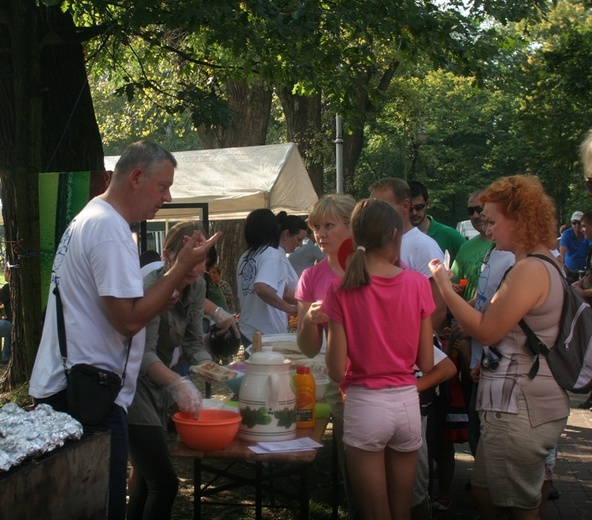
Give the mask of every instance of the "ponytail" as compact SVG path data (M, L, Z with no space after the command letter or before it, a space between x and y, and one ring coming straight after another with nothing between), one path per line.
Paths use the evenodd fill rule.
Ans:
M339 288L343 290L347 290L370 284L370 276L367 270L365 248L364 246L358 246L354 252L347 258L345 274Z
M349 290L370 284L370 275L367 268L366 255L379 250L395 241L397 260L400 252L402 221L401 215L389 204L379 199L364 199L357 204L352 214L351 225L353 239L356 249L348 258L346 265L345 274L340 285L340 290Z

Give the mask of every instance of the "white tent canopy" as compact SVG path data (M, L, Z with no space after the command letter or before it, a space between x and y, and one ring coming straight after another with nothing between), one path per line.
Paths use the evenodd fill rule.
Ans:
M289 214L308 214L312 206L318 199L296 145L292 143L284 144L235 148L212 149L196 151L177 152L173 153L178 163L171 192L173 203L209 203L209 220L244 219L253 209L268 208L275 213L284 210ZM177 208L161 209L156 215L156 219L173 219L177 220L195 217L191 209ZM106 170L113 170L119 157L105 157Z

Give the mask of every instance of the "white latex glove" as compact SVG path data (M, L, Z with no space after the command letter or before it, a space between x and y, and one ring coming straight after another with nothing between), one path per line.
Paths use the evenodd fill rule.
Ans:
M219 330L218 335L222 335L230 328L232 328L237 338L240 338L240 334L237 326L235 317L231 314L224 310L219 306L211 316L216 326Z
M199 415L202 403L202 395L188 377L183 377L178 379L167 387L173 398L178 405L181 411L189 413L196 419L199 418Z

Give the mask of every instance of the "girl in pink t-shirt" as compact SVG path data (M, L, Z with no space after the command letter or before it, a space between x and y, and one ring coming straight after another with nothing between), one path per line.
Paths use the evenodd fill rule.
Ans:
M413 367L415 363L425 374L433 368L432 324L430 316L435 308L428 279L419 273L398 267L402 223L400 214L388 203L375 199L367 199L358 203L352 215L351 225L356 251L349 257L344 278L333 281L321 308L330 317L326 360L330 377L338 383L345 395L344 438L348 471L357 502L363 518L382 519L410 519L411 501L418 448L422 443L420 409Z

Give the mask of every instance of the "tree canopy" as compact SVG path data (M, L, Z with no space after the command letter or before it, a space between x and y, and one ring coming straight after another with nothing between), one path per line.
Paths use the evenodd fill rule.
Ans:
M332 188L334 116L339 113L345 122L346 189L358 196L366 196L368 183L378 175L406 176L427 182L443 221L458 219L468 191L500 175L522 172L539 173L563 214L584 203L576 146L590 125L591 37L589 2L574 0L450 0L446 1L354 0L254 0L207 2L202 0L8 0L0 5L0 61L3 70L0 109L0 171L7 239L27 251L39 251L36 175L45 170L91 170L102 168L102 146L114 155L130 140L149 137L172 149L259 144L284 139L297 141L318 192ZM40 307L34 260L12 280L29 297L26 314L22 303L15 304L16 338L28 345L23 374L31 363L39 333L39 315L30 316L30 307Z

